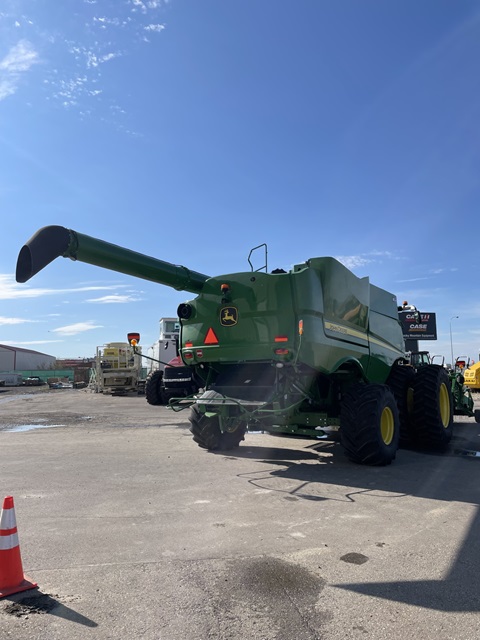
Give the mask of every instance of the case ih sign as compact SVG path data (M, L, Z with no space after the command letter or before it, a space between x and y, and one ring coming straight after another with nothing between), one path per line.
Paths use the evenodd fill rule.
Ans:
M407 311L399 312L399 318L402 326L404 339L407 340L437 340L436 317L435 313ZM419 322L418 314L421 317Z

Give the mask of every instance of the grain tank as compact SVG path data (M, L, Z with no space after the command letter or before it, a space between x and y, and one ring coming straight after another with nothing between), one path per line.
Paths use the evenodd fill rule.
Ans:
M372 284L367 277L359 278L332 257L315 257L293 266L290 271L250 271L211 276L168 263L59 226L49 226L39 230L19 251L16 276L18 282L25 282L57 257L61 256L131 275L195 294L195 298L183 302L176 311L180 321L179 353L184 364L192 367L202 387L200 392L182 403L190 407L191 432L198 446L210 450L226 450L238 446L248 430L313 437L338 429L346 456L354 462L376 465L389 464L395 457L400 438L436 448L446 447L452 435L453 413L449 380L442 367L429 365L416 372L407 364L395 295Z

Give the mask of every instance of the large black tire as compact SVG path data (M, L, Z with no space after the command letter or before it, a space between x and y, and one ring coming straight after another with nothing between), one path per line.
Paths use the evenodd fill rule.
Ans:
M399 444L400 430L400 421L397 405L393 394L388 386L379 384L354 384L344 395L342 399L340 437L346 456L355 463L376 466L384 466L390 464L395 458Z
M405 446L411 442L411 435L413 428L412 420L413 404L413 382L415 378L415 371L411 366L405 365L394 365L387 381L387 384L390 388L395 398L399 414L400 424L400 446Z
M453 432L453 401L449 376L440 365L429 365L420 368L417 373L413 385L413 426L412 437L417 445L434 449L445 449L451 440Z
M167 400L163 385L163 371L158 370L148 374L145 385L145 394L147 402L151 405L163 405L167 404Z
M244 438L246 430L246 423L238 419L238 426L234 431L221 433L218 416L208 417L195 406L192 406L189 420L191 424L190 430L193 436L193 440L202 448L212 451L224 451L236 448Z

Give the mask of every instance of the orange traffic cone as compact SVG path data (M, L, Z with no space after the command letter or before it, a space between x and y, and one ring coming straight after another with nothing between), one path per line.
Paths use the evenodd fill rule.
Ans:
M24 575L22 565L16 522L13 497L8 495L4 500L0 518L0 598L19 592L34 588L38 585L33 582Z

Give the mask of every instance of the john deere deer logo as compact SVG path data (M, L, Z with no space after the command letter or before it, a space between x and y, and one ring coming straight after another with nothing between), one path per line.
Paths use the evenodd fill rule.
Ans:
M226 307L221 310L220 315L220 321L222 326L232 326L236 324L238 319L238 312L237 308L233 307Z

